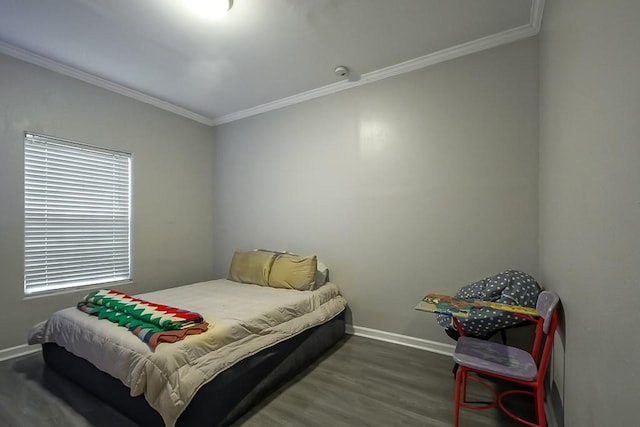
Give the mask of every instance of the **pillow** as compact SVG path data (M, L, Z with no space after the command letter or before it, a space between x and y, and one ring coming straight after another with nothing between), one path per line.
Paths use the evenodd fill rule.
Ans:
M329 271L327 266L321 262L317 260L317 269L315 274L314 283L314 289L315 289L321 286L327 282L328 278Z
M329 270L327 266L323 263L317 259L317 267L312 285L309 289L316 289L325 284L328 280ZM283 255L289 255L296 256L297 254L287 251L283 251L264 249L254 249L254 251L259 251L271 253L275 254L276 256Z
M276 254L268 252L258 251L242 252L236 251L233 257L227 279L234 281L244 283L255 284L263 286L268 286L269 276Z
M269 276L268 281L269 286L276 288L282 288L302 290L311 290L314 286L317 267L317 260L316 256L303 256L287 254L278 254L273 262Z

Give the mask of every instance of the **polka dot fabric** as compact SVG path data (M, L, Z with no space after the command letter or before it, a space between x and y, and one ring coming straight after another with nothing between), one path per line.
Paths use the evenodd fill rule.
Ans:
M514 270L509 270L465 286L456 293L455 297L475 299L529 307L535 307L541 288L533 277L525 273ZM498 330L521 323L523 320L507 312L485 308L473 310L468 319L458 319L465 333L470 336L483 338L491 335ZM454 328L450 315L436 315L437 321L444 328Z

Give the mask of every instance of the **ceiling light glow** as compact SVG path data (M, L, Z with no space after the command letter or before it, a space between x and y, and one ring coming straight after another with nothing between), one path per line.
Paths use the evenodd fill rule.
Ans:
M210 19L219 19L226 15L226 14L230 9L233 3L233 0L184 0L187 7L194 13L202 17Z

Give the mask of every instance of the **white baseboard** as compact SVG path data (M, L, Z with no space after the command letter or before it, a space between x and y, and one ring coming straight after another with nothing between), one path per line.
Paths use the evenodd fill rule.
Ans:
M444 355L452 356L455 346L451 344L447 344L414 337L362 327L347 324L345 330L347 334L369 338L410 347L411 347Z
M25 344L17 346L0 350L0 362L3 361L34 353L41 351L41 345L27 345Z
M454 345L446 344L428 340L403 335L374 329L349 325L345 325L346 333L353 335L369 338L419 349L449 356L453 355ZM41 347L38 345L28 346L30 345L22 345L14 347L0 350L0 361L6 360L26 355L40 351Z
M546 391L545 407L545 411L547 422L548 427L564 427L564 418L562 402L561 397L560 399L559 391L555 383L551 383L551 390Z
M438 342L403 335L384 331L346 324L345 328L345 332L349 334L378 340L419 349L449 356L452 356L455 346ZM545 402L545 411L548 427L562 427L559 423L552 402L552 394L549 393Z
M350 325L346 325L345 329L347 334L369 338L419 349L449 356L453 355L454 345L446 344L428 340L403 335L374 329ZM37 345L25 345L27 344L0 350L0 361L6 360L34 353L41 350L41 346Z
M453 345L398 334L364 327L355 326L347 324L344 331L349 334L396 344L428 351L448 356L452 356L455 346ZM41 345L25 345L27 344L0 350L0 362L41 351ZM548 427L560 427L553 408L552 399L548 398L545 402L545 411L547 418Z
M559 427L558 421L557 421L554 410L553 411L553 406L550 402L550 399L547 398L544 405L545 409L545 414L547 425L549 427Z

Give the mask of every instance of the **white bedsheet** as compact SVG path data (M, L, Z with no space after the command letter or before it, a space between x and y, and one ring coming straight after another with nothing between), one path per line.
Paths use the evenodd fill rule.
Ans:
M101 370L119 379L130 388L132 397L143 394L150 405L160 413L168 427L173 427L177 419L199 389L219 373L239 361L263 349L331 319L345 309L346 303L335 284L327 283L314 291L303 291L247 285L222 279L137 295L141 299L199 312L209 324L209 331L189 337L177 343L160 343L154 351L127 329L86 314L74 307L61 310L53 314L50 319L33 327L29 335L29 344L54 342L76 355L89 361Z

